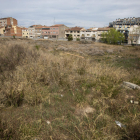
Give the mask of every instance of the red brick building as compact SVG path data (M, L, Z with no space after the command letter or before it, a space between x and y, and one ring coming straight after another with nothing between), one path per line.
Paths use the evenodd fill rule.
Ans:
M50 26L43 28L42 29L42 36L46 38L65 38L65 30L69 28L63 24L55 24L57 25Z
M11 25L16 26L18 24L16 19L11 17L6 17L8 18L0 18L0 26L6 26Z
M21 28L17 26L7 26L5 27L5 31L4 35L7 36L13 36L13 35L18 37L22 37L22 28Z

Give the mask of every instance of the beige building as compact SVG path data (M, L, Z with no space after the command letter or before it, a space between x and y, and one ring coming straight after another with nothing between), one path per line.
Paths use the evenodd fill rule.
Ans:
M97 35L95 39L98 41L100 41L101 37L101 34L105 32L107 32L111 29L109 27L105 27L103 28L98 28L97 33Z
M28 28L22 28L22 37L25 38L29 38L29 33Z
M0 36L4 35L5 27L0 27Z
M80 34L81 40L84 40L95 41L95 40L97 37L97 32L98 28L93 27L95 28L84 29L84 28L80 30Z
M133 25L135 26L130 27L128 39L128 44L140 44L140 26L136 25Z
M80 40L80 31L85 28L81 27L76 27L78 26L74 27L73 27L65 30L65 38L66 38L71 34L73 38L74 39L79 38Z

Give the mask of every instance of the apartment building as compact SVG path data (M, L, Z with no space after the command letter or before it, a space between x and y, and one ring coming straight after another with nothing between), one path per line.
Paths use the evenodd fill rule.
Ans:
M44 27L42 29L42 36L46 39L50 38L61 39L65 38L65 30L69 28L63 24L56 24L56 25Z
M136 25L138 25L139 27L140 23L140 17L134 18L136 17L129 17L131 18L126 18L122 19L118 18L120 19L115 19L117 20L109 23L109 27L112 27L117 29L118 30L124 29L129 30L130 27Z
M97 32L98 28L91 28L87 29L87 30L83 28L83 29L80 30L80 36L81 40L86 40L95 41L95 40L97 37Z
M22 28L22 37L25 38L29 38L29 33L28 28L24 28L26 27Z
M50 26L45 26L47 27L42 28L42 34L41 34L44 39L46 39L50 38Z
M107 32L111 29L108 27L104 27L102 28L98 28L97 31L96 40L99 41L100 41L101 37L101 34L105 32Z
M84 28L83 27L79 27L75 26L77 27L73 27L65 30L65 38L66 38L71 34L73 38L73 39L80 38L80 32L83 28L84 31Z
M35 25L33 25L29 27L28 30L29 34L29 38L35 38Z
M42 38L42 28L46 28L46 26L41 26L43 25L39 26L35 26L35 38Z
M130 27L128 40L128 44L140 44L140 26L136 25L135 25L131 27Z
M109 27L113 27L114 28L122 33L124 33L125 37L125 41L128 42L130 28L135 26L135 25L139 26L140 24L140 17L135 18L137 17L129 17L131 18L126 18L122 19L118 18L120 19L115 19L117 20L109 23Z
M11 17L6 17L8 18L0 18L0 26L6 26L11 25L16 26L17 24L17 20L16 19Z

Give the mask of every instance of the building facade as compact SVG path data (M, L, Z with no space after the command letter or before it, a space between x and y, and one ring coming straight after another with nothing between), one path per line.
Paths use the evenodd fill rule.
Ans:
M0 36L3 36L5 31L5 27L3 26L1 26L0 29Z
M29 38L29 33L28 28L22 28L22 37L25 38Z
M80 30L80 36L81 40L86 40L95 41L95 40L97 37L97 32L98 28L93 28L87 29L87 30L83 28L83 29Z
M35 38L35 26L33 25L29 27L28 30L29 34L29 38Z
M17 26L16 26L8 25L10 26L6 26L5 29L4 36L13 36L22 37L22 28L21 28Z
M101 39L101 34L109 31L111 29L109 27L106 27L102 28L98 28L96 38L97 41L100 41Z
M125 35L125 40L126 44L128 41L130 28L135 26L135 25L139 26L140 24L140 17L134 18L136 17L129 17L131 18L126 18L122 19L118 18L120 19L115 19L117 20L109 23L109 27L112 27L119 31Z
M75 26L77 27L73 27L65 30L65 38L68 38L70 34L72 35L73 39L79 38L80 40L80 32L83 28L84 31L84 28L83 27L79 27Z
M140 44L140 26L136 25L132 26L134 27L130 27L128 40L128 44Z
M50 38L61 39L65 38L65 30L69 28L63 24L58 24L56 25L43 27L42 30L42 34L43 38L47 39Z
M16 26L17 24L17 20L16 19L11 17L6 17L8 18L1 18L0 21L0 26L5 26L9 25Z

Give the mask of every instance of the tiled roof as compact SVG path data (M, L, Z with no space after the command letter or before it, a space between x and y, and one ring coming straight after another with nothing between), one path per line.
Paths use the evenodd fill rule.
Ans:
M78 26L74 27L64 30L67 31L79 31L83 28L81 27L76 27Z
M39 29L40 29L48 27L46 26L41 26L37 27L34 28Z
M26 27L22 28L23 30L27 30L29 28L24 28Z
M57 24L55 25L50 26L52 27L59 27L65 25L63 24Z
M111 29L108 27L104 27L106 28L98 28L97 32L98 31L107 31Z

